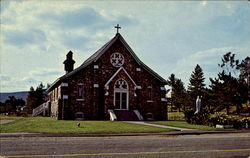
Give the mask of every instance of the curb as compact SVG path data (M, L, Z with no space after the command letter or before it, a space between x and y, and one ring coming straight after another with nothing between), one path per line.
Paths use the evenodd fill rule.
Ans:
M191 131L179 131L160 133L127 133L109 134L49 134L31 133L0 133L0 138L3 137L105 137L122 136L167 136L190 135L194 135L213 134L220 134L239 133L250 133L250 131L249 130L231 131L198 131L193 130Z

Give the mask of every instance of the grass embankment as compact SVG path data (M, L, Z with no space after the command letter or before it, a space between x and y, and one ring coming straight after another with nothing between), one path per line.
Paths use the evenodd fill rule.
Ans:
M1 125L0 129L1 133L20 133L24 132L33 133L72 133L76 134L81 133L85 134L90 133L136 133L140 132L144 133L159 132L167 132L171 131L170 129L166 129L154 127L138 125L122 122L101 121L73 121L57 120L53 118L39 117L30 117L26 118L22 118L10 123ZM78 127L77 125L78 122L80 122L82 126Z
M236 130L234 129L217 129L213 127L201 125L196 125L188 124L187 122L183 121L151 121L153 122L149 122L147 123L162 125L176 127L191 129L204 130L208 131L223 130Z

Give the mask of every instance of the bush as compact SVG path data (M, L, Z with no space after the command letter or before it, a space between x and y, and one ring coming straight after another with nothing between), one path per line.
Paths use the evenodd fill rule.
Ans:
M184 113L185 117L185 121L188 123L198 125L208 125L212 124L210 122L210 113L206 110L203 111L198 113L199 114L193 114L196 112L193 110L186 110Z
M233 125L234 128L238 129L245 128L249 128L250 122L250 118L240 116L240 115L237 116L233 115L231 116L222 114L210 119L212 125L213 123L213 126L216 126L216 124L225 125Z
M16 116L28 117L28 112L26 111L17 111L16 114Z

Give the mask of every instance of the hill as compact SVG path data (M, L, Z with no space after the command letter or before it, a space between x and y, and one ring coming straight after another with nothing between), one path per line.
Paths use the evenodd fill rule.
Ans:
M3 103L7 100L9 96L14 96L16 98L22 99L26 102L27 97L29 92L27 91L21 91L23 92L18 92L4 93L0 93L0 101Z

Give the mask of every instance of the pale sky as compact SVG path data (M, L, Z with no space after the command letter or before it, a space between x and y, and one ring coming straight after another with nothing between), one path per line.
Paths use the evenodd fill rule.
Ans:
M36 87L41 81L43 84L52 83L59 77L65 74L63 62L67 53L71 50L74 52L73 57L76 62L75 68L79 66L91 55L112 38L115 36L116 30L114 26L119 23L122 28L120 32L123 37L141 60L147 65L160 75L167 80L171 73L173 73L184 82L187 87L191 73L197 64L201 66L204 72L207 86L210 84L209 77L215 77L220 70L219 65L222 55L230 51L236 54L236 58L243 59L250 55L250 3L246 1L175 1L117 1L113 0L107 1L101 1L65 0L61 1L43 0L1 0L1 77L0 79L1 83L0 92L28 91L31 86Z

